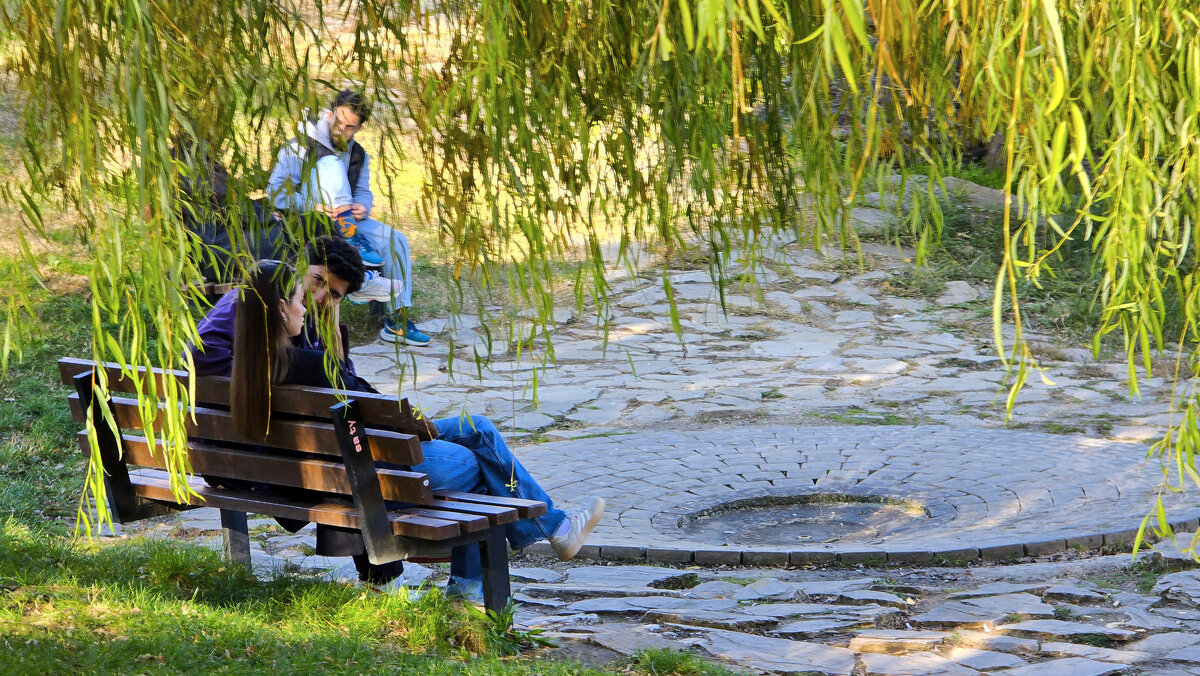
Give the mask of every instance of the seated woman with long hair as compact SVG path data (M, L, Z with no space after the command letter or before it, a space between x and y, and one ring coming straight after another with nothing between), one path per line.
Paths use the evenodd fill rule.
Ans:
M254 439L266 437L271 411L270 389L272 385L292 384L375 392L374 388L353 374L339 361L333 373L336 384L331 381L323 351L293 347L292 339L303 331L306 311L303 285L290 264L264 260L249 274L249 282L237 302L230 393L233 423L238 432Z
M271 386L291 384L375 392L373 387L347 370L340 361L336 364L331 383L324 351L293 347L291 340L303 330L306 311L302 280L289 264L264 260L248 275L248 282L237 301L230 391L231 413L234 428L251 440L264 439L268 432L271 413ZM325 556L352 556L361 580L382 585L400 576L403 570L402 561L376 565L369 562L359 531L318 524L316 553ZM277 518L284 527L293 532L304 526L304 522Z

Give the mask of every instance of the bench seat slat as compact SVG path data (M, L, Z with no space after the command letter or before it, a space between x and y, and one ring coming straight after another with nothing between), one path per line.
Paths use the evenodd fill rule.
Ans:
M350 496L351 494L344 467L341 463L305 458L266 454L253 451L224 448L200 442L189 442L189 455L192 471L196 474L219 476ZM384 498L392 501L424 505L434 502L426 474L416 472L378 468L377 472ZM151 452L149 442L142 436L127 434L122 436L126 463L166 470L164 442L157 440L155 451ZM87 454L88 446L86 432L80 432L77 437L80 448ZM473 510L460 510L469 513L478 513Z
M520 518L532 518L544 515L547 511L546 504L539 501L499 496L484 495L454 491L434 491L435 498L447 501L503 506L517 509Z
M335 430L331 423L291 420L281 416L273 416L270 426L270 432L264 440L252 440L237 433L232 424L232 415L228 412L196 406L193 419L190 415L187 422L188 436L225 442L268 446L341 457ZM373 459L404 465L420 464L424 458L418 441L414 436L390 431L367 428L366 433ZM110 404L115 419L121 428L142 430L140 410L135 398L113 397ZM85 413L77 395L71 395L69 399L72 413L77 422L85 422ZM152 428L156 431L162 429L158 419Z
M430 507L441 508L486 516L493 525L497 525L516 522L519 517L518 512L515 508L497 505L471 503L459 501L455 502L444 500L434 499L427 503Z
M213 507L300 520L353 529L358 529L358 513L352 504L329 501L307 501L271 495L261 495L210 486L198 477L192 477L188 484L199 496L187 496L185 504ZM457 521L416 514L409 514L397 509L388 514L395 535L430 540L447 540L458 536L462 532ZM129 473L137 495L177 505L165 470L138 469Z
M444 510L422 506L414 506L399 509L394 511L404 514L419 516L456 522L463 533L470 533L484 531L492 526L486 516L454 511Z

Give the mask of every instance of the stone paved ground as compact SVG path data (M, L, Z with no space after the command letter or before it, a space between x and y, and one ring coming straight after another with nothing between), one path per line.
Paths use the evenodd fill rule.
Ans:
M536 405L528 383L535 365L505 352L503 339L488 343L474 318L427 319L422 328L442 334L433 346L402 351L381 342L353 350L359 372L380 385L405 381L405 393L432 414L486 413L508 431L521 457L563 503L587 494L604 494L612 508L583 554L602 559L561 564L531 551L515 560L521 624L547 629L569 646L593 645L587 659L598 662L642 647L690 648L754 670L782 673L877 674L1200 674L1200 575L1188 569L1154 579L1159 569L1131 568L1128 555L1102 556L1095 549L1127 539L1144 513L1159 474L1156 462L1144 464L1146 444L1164 431L1169 384L1160 377L1142 377L1140 399L1127 396L1123 363L1102 361L1036 333L1031 338L1046 380L1034 376L1016 400L1014 424L1004 422L1004 370L992 347L988 290L953 281L935 302L892 295L895 277L911 274L908 252L866 243L866 270L818 257L784 241L762 273L764 305L735 287L727 287L728 315L721 312L705 271L671 272L685 336L682 346L667 324L668 306L656 273L616 274L608 339L573 308L556 308L553 337L558 366L540 374ZM697 539L686 517L729 500L816 494L888 498L919 507L916 527L760 544ZM312 533L283 534L267 520L253 521L255 566L264 573L283 568L350 580L355 575L349 561L312 556ZM135 527L152 536L188 535L218 547L219 518L199 509L176 519ZM1191 493L1171 501L1171 521L1194 529L1200 512ZM410 584L445 578L444 566L408 566ZM493 371L476 374L468 354L492 349ZM882 220L881 212L860 208L854 217L860 225ZM966 567L912 566L961 560ZM447 369L452 333L456 347L454 369Z
M1005 370L991 342L990 295L987 289L953 281L938 302L889 295L889 278L911 274L910 253L881 245L863 244L870 268L862 274L791 244L778 249L778 260L761 272L765 306L751 296L727 288L727 314L723 314L706 271L682 271L671 274L684 334L682 346L669 327L668 308L656 271L635 278L617 270L608 344L593 320L569 307L556 308L553 342L558 367L540 374L536 406L530 380L536 365L504 354L500 328L492 325L494 370L479 377L470 360L471 349L488 350L475 317L461 316L422 322L427 331L452 332L458 344L453 370L446 369L449 351L445 334L431 346L405 350L380 342L353 350L357 369L374 382L393 385L404 378L405 394L436 417L469 412L486 414L518 438L536 432L543 441L651 429L689 429L701 423L731 422L936 424L970 428L1014 426L1134 440L1158 438L1165 427L1170 384L1161 377L1140 377L1140 398L1129 397L1123 360L1097 362L1086 349L1064 347L1051 336L1027 332L1046 379L1033 375L1015 401L1013 423L1004 422Z

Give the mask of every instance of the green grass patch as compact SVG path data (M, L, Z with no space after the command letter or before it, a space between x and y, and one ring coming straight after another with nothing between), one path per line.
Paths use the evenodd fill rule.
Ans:
M932 561L932 565L936 567L968 567L972 561L955 558L950 558L940 554L934 554Z
M1105 636L1097 634L1082 634L1074 637L1074 642L1081 644L1104 648L1108 648L1113 646L1113 641Z
M90 303L81 295L52 295L42 292L36 294L37 323L25 327L27 336L20 360L13 356L0 383L0 520L14 518L26 524L38 523L50 518L73 515L82 490L85 461L75 442L74 435L78 428L71 418L66 397L72 392L60 383L56 363L63 356L86 356L90 354Z
M728 576L723 576L717 579L721 581L739 585L745 586L757 581L760 578L750 577Z
M1087 432L1086 427L1079 425L1057 422L1059 421L1047 421L1040 424L1044 431L1054 434L1083 434Z
M990 168L983 164L967 162L965 163L949 164L941 168L945 176L959 178L982 186L999 190L1003 190L1005 181L1005 171L1001 168ZM927 176L931 174L931 166L927 163L918 162L908 164L903 172L908 176L919 175Z
M844 412L820 414L821 416L829 420L845 424L858 425L914 425L921 422L920 418L899 415L890 411L879 412L856 408L852 408Z
M638 672L660 676L730 676L747 673L732 670L724 666L708 662L694 654L664 649L645 649L637 652L629 662L630 667Z
M1149 593L1154 587L1159 577L1171 571L1169 566L1142 561L1138 561L1111 573L1105 575L1089 578L1090 580L1103 587L1127 590L1132 588L1141 593Z
M694 573L682 573L680 575L656 582L650 584L649 586L659 589L678 590L684 590L693 588L702 583L698 575Z
M76 542L8 520L0 530L0 673L287 673L544 674L548 676L600 673L574 664L501 657L532 646L539 637L507 629L509 617L489 617L462 602L448 601L434 590L418 597L379 594L353 585L311 581L288 577L257 582L246 567L224 563L215 552L200 547L137 539L110 544Z
M943 225L940 241L920 269L886 279L886 288L896 295L920 298L934 299L943 292L948 281L959 280L992 287L1003 259L1004 243L1001 213L967 209L954 202L941 203ZM1023 313L1036 329L1061 331L1082 337L1091 333L1099 318L1098 308L1093 301L1100 277L1094 266L1095 259L1086 242L1076 240L1067 243L1046 260L1046 264L1037 280L1022 279L1017 282ZM1037 244L1040 249L1047 249L1054 243L1048 240ZM911 235L900 238L904 244L914 245ZM990 303L990 298L983 298L980 303Z

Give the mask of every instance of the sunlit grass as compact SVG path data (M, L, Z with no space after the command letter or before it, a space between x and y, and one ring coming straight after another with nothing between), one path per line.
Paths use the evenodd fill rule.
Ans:
M521 639L519 634L507 634L465 603L448 601L435 590L422 595L384 595L353 585L281 577L265 581L256 581L245 567L225 564L216 553L199 547L137 539L111 544L72 542L38 528L11 523L0 523L0 673L248 673L313 674L338 673L503 674L596 674L577 665L538 661L501 659L503 646Z

